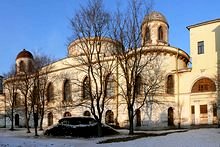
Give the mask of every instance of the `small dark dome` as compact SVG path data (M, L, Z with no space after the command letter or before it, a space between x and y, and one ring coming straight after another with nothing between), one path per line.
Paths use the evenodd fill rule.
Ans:
M148 21L152 21L156 20L165 22L166 24L167 22L166 17L162 14L159 12L154 11L152 12L146 16L145 15L145 19L143 20Z
M32 56L31 52L28 51L24 49L17 55L16 60L20 58L29 58L33 59L33 54Z

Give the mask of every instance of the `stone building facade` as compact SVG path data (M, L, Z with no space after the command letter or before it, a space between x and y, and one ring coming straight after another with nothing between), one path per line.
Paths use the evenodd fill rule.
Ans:
M161 60L164 73L164 89L163 94L157 97L164 103L162 105L152 104L145 106L140 109L136 110L135 122L135 126L144 128L155 127L160 127L177 126L179 122L184 126L207 124L217 124L218 91L217 82L220 45L220 19L213 20L204 22L189 26L187 28L190 34L190 56L183 50L169 44L169 25L164 15L158 12L153 12L144 18L141 28L142 30L142 45L147 52L159 54ZM78 79L82 84L86 85L87 81L86 75L73 67L82 66L76 58L83 56L83 52L77 47L82 40L76 40L69 45L68 50L68 56L47 66L53 67L49 74L49 82L47 85L47 103L45 112L44 127L49 126L56 122L61 118L67 116L87 116L91 115L89 110L83 107L73 108L69 105L64 105L63 101L84 97L83 89L75 84L73 79ZM103 122L109 124L115 124L116 119L121 127L126 127L128 124L128 119L126 105L118 98L113 98L111 102L106 108L104 113ZM34 65L33 56L29 51L23 50L18 55L16 59L17 75L19 72L31 70L32 64ZM104 45L102 48L103 56L106 59L112 57L108 49L114 50L120 44L108 38L101 38ZM24 126L22 107L18 109L15 113L15 126ZM116 75L109 75L108 77L110 80L118 76ZM118 90L112 89L110 91L116 92ZM117 105L118 100L123 103ZM7 120L7 126L11 123ZM7 100L7 91L5 91ZM21 96L21 93L17 94Z

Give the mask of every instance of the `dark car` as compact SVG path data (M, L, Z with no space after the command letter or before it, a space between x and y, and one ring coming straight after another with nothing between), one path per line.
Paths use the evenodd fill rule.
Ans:
M98 124L95 119L94 119L90 117L67 117L60 119L57 124L45 130L44 135L49 136L66 136L83 137L91 137L98 136ZM116 130L109 126L104 124L102 124L102 130L103 136L118 134L118 133Z

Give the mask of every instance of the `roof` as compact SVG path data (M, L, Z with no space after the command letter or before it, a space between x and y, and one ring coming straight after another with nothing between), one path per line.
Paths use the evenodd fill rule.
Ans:
M33 59L33 54L32 56L31 52L28 51L24 49L17 55L16 60L20 58L29 58Z
M161 13L159 12L154 11L145 16L144 22L145 21L156 21L154 20L162 21L166 23L167 23L166 17Z
M192 27L193 28L205 25L214 23L219 22L220 22L220 18L217 19L206 21L199 23L188 26L186 27L189 31Z

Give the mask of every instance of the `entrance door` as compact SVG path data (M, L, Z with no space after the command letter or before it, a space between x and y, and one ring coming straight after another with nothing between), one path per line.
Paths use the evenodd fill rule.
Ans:
M54 125L53 124L53 115L51 111L48 115L48 126Z
M19 126L19 115L17 113L15 116L15 126Z
M191 107L191 115L192 125L195 125L195 106L193 104Z
M208 122L208 116L207 105L200 105L200 124L207 124Z
M173 108L171 106L168 110L168 126L173 126L174 124L174 120L173 113L174 115L173 111Z

